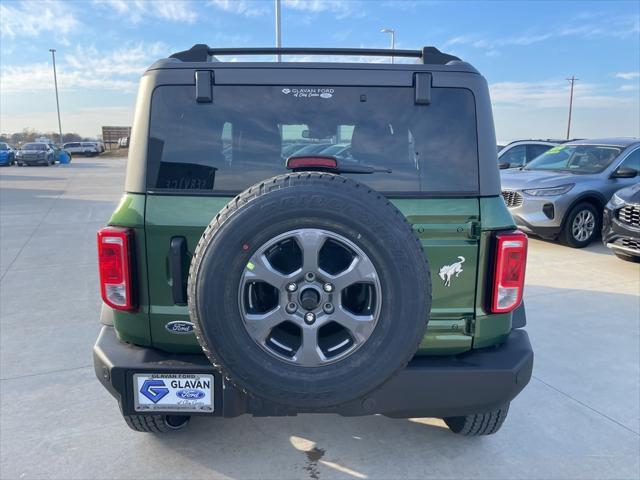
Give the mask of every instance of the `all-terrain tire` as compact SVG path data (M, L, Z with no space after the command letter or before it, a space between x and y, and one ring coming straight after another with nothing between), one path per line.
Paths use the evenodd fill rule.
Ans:
M133 431L148 433L166 433L182 429L188 424L190 417L188 416L160 415L128 415L123 417L128 425Z
M421 244L404 215L382 195L365 185L339 175L304 172L278 176L252 186L227 204L209 224L195 249L189 274L188 287L189 312L195 327L196 337L212 364L240 388L275 403L302 409L315 409L343 404L361 398L380 386L405 366L413 356L426 331L431 304L431 275ZM361 249L372 261L378 273L382 295L380 311L376 325L367 340L350 355L335 362L312 367L292 364L272 355L255 342L245 328L239 304L239 285L251 257L261 246L283 233L305 228L326 230L344 237Z
M474 436L489 435L499 431L507 416L509 408L509 403L507 405L492 411L480 414L474 414L457 417L448 417L443 419L451 431L457 434L468 436Z
M562 243L573 248L583 248L589 245L592 241L596 239L601 229L602 219L601 214L591 203L583 202L574 206L565 217L564 224L560 237ZM592 234L587 239L581 240L575 238L572 232L572 226L577 215L578 215L582 212L590 212L593 216L595 223Z

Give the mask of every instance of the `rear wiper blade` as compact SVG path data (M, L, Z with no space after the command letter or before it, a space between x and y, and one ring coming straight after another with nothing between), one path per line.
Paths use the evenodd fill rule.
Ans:
M293 171L320 171L341 174L355 174L392 173L391 169L380 168L367 165L347 164L343 162L339 162L337 158L333 156L318 155L302 156L294 156L289 157L286 161L286 168Z

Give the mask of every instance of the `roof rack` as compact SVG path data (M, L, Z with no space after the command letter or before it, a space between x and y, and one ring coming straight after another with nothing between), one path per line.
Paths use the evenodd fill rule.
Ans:
M422 59L422 64L446 64L451 61L461 61L458 57L441 52L437 48L430 46L424 47L420 50L372 49L348 48L276 48L272 47L262 48L211 48L204 44L197 44L190 49L173 54L170 58L174 58L184 62L199 62L218 61L214 55L324 55L347 56L370 56L403 57Z

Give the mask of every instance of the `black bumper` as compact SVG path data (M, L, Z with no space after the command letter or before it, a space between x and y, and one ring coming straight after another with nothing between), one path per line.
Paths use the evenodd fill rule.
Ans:
M214 375L214 412L206 415L233 417L246 413L258 416L283 416L301 413L335 413L346 416L356 416L376 414L399 418L420 417L444 417L486 412L502 406L512 400L529 383L533 365L533 352L525 330L513 330L504 344L498 347L478 350L452 357L417 357L403 370L377 390L363 398L341 405L323 409L301 410L275 404L241 391L214 369L204 355L180 355L126 344L118 340L113 327L104 325L94 348L94 367L98 379L118 401L124 415L135 414L133 398L133 374L138 373L205 373Z

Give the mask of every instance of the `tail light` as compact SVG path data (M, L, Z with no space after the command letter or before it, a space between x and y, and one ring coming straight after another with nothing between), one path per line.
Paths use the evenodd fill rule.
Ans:
M132 229L116 227L107 227L100 230L97 235L98 239L98 252L101 296L104 302L112 308L120 310L135 310L135 305L132 295L132 246L133 234Z
M518 307L522 299L524 285L527 250L527 236L520 231L496 234L496 245L494 273L490 309L491 313L507 313Z

